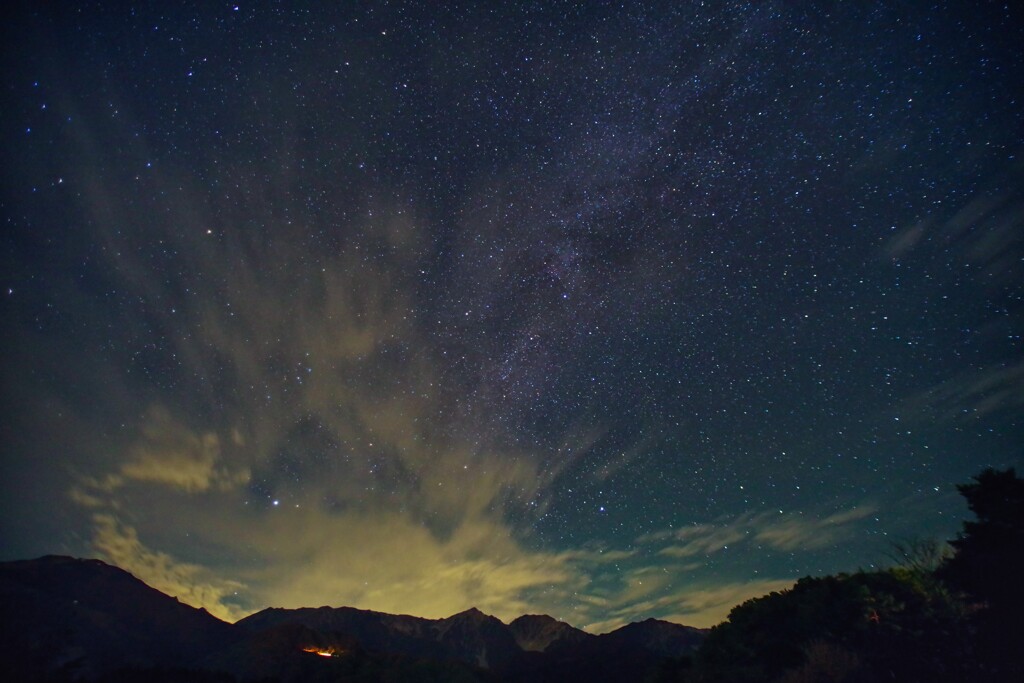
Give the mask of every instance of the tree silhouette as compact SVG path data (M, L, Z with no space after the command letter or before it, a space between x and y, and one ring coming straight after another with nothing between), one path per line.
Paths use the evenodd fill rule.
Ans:
M1012 468L1004 471L987 469L974 478L974 482L957 486L977 520L964 522L962 532L956 540L950 541L956 552L940 572L951 585L986 603L993 609L1001 611L1006 608L1019 610L1023 606L1024 566L1024 482Z
M731 610L728 621L713 628L695 658L696 670L690 680L711 683L757 683L783 679L800 683L811 680L850 683L885 680L918 683L967 680L970 657L961 637L962 614L948 594L906 567L888 570L802 579L791 589L750 600Z
M1024 681L1024 654L1020 653L1021 634L1024 627L1024 483L1011 467L1003 471L987 469L974 478L974 482L957 486L977 520L965 522L960 537L950 542L957 553L940 568L939 575L955 589L963 592L976 603L976 640L979 658L986 668L991 680Z

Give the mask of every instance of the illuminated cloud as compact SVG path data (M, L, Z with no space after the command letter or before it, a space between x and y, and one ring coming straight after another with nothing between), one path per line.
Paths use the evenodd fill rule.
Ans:
M607 612L612 618L586 624L585 629L594 633L605 633L632 622L647 618L653 614L664 620L701 628L708 628L724 621L733 607L749 599L790 588L795 581L787 579L768 579L762 580L733 582L693 583L667 591L662 591L663 586L657 584L649 591L624 591L610 604ZM646 600L643 595L653 595Z
M114 457L115 469L105 476L85 478L70 494L79 505L108 511L96 516L95 550L116 559L207 607L226 596L196 582L204 559L189 557L189 565L143 547L137 536L161 538L161 521L153 506L174 507L172 498L141 497L142 486L161 486L171 495L213 494L182 517L202 546L230 556L249 558L239 573L246 585L242 597L251 606L343 605L437 617L472 606L509 619L536 608L527 596L578 589L586 582L583 556L527 549L509 511L544 507L553 473L540 467L536 456L509 445L494 447L463 441L449 433L459 417L440 378L433 351L413 325L411 279L420 229L408 214L380 205L352 243L334 255L312 256L301 245L305 240L303 227L282 229L288 238L273 246L250 242L247 232L225 229L218 240L167 234L192 261L190 269L223 272L222 286L201 300L184 300L174 314L194 324L196 333L177 339L177 351L191 377L218 377L218 395L230 397L211 423L209 416L155 407L137 426L138 438ZM170 298L160 275L119 247L113 267L153 298ZM137 528L118 526L110 510L131 514L144 499L150 510ZM228 604L217 607L221 614L237 609Z
M103 500L97 493L111 493L131 482L154 484L190 493L206 492L211 489L228 490L246 482L249 474L244 470L230 471L222 464L220 438L214 433L196 434L174 419L164 407L153 406L140 427L139 439L124 453L124 460L115 473L98 478L82 477L81 485L72 490L72 497L77 503L94 508Z
M794 581L785 579L770 579L766 580L716 584L700 588L690 588L669 600L663 617L667 620L699 627L710 627L725 620L732 608L750 599L763 596L772 592L785 590L793 586Z
M204 608L216 617L233 622L247 613L231 605L228 597L245 587L239 583L215 577L213 573L197 565L180 562L166 553L149 549L140 540L137 532L133 527L122 524L111 514L98 513L92 516L95 525L92 546L94 551L102 559L124 569L149 585L190 605Z
M259 586L260 597L271 604L290 607L326 604L334 606L353 605L366 609L431 617L443 617L474 606L508 621L532 608L523 595L549 586L580 587L582 580L566 559L556 554L525 550L501 525L480 519L466 521L443 540L405 515L383 512L335 517L308 511L284 511L265 522L259 533L274 550L263 558L267 569L253 571L251 583Z

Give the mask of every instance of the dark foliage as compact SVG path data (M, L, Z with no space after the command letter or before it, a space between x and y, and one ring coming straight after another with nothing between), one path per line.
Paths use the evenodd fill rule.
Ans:
M976 521L967 521L960 536L950 543L957 552L940 571L941 576L953 586L990 605L992 609L1019 611L1024 605L1024 519L1024 481L1011 469L1004 471L986 470L976 477L973 483L958 486L976 517Z
M815 676L810 680L855 681L880 680L919 681L949 680L961 677L961 667L969 658L961 633L962 619L957 603L909 570L895 569L889 571L802 579L790 590L751 600L733 610L728 621L714 628L697 654L694 680L707 681L752 682L778 680L788 671L791 678L807 667L830 672L829 677Z
M956 590L962 591L973 604L971 624L975 634L980 664L987 681L1024 681L1024 655L1021 647L1024 630L1024 508L1024 482L1012 468L1004 471L988 469L975 477L973 482L958 487L977 519L963 523L963 530L957 539L951 542L957 553L939 569L938 575Z
M885 571L802 579L791 589L752 600L732 610L728 621L712 629L690 668L676 673L676 680L733 683L776 681L783 683L897 681L1024 681L1024 651L1020 646L1024 623L1024 483L1012 469L1004 471L985 470L970 483L958 487L976 517L951 544L955 554L948 558L938 543L910 542L896 546L901 566Z

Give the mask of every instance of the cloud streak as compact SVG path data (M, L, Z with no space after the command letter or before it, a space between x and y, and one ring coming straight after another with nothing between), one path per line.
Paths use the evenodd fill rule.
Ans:
M245 470L229 471L222 463L220 437L215 433L196 434L175 420L164 407L155 404L150 409L140 429L139 439L124 453L124 460L115 472L100 478L82 477L84 489L75 489L76 501L87 506L95 507L99 500L96 493L110 493L132 482L151 484L191 493L208 491L212 489L229 490L247 482L250 474Z
M229 597L245 587L241 583L217 578L213 572L198 565L177 561L167 553L151 550L142 543L135 528L123 524L114 515L103 513L93 514L94 530L92 545L95 553L103 559L124 569L151 586L188 604L205 609L216 617L232 622L246 615L246 612L231 604Z
M664 545L657 554L676 559L709 556L739 544L761 544L778 551L814 550L837 543L850 531L852 524L873 514L876 508L871 504L863 504L850 509L819 517L803 513L762 512L758 513L749 512L737 517L723 518L713 523L695 524L678 530L657 532L638 539L640 543Z

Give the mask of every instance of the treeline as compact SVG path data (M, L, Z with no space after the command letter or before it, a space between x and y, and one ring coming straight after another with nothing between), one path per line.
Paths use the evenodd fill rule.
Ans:
M988 469L958 488L975 516L946 550L940 544L914 543L896 547L899 562L891 569L800 580L792 589L753 599L733 609L727 621L714 628L693 658L676 662L662 670L656 680L695 683L861 683L896 680L902 683L953 681L1024 682L1024 481L1011 469L1003 471Z

